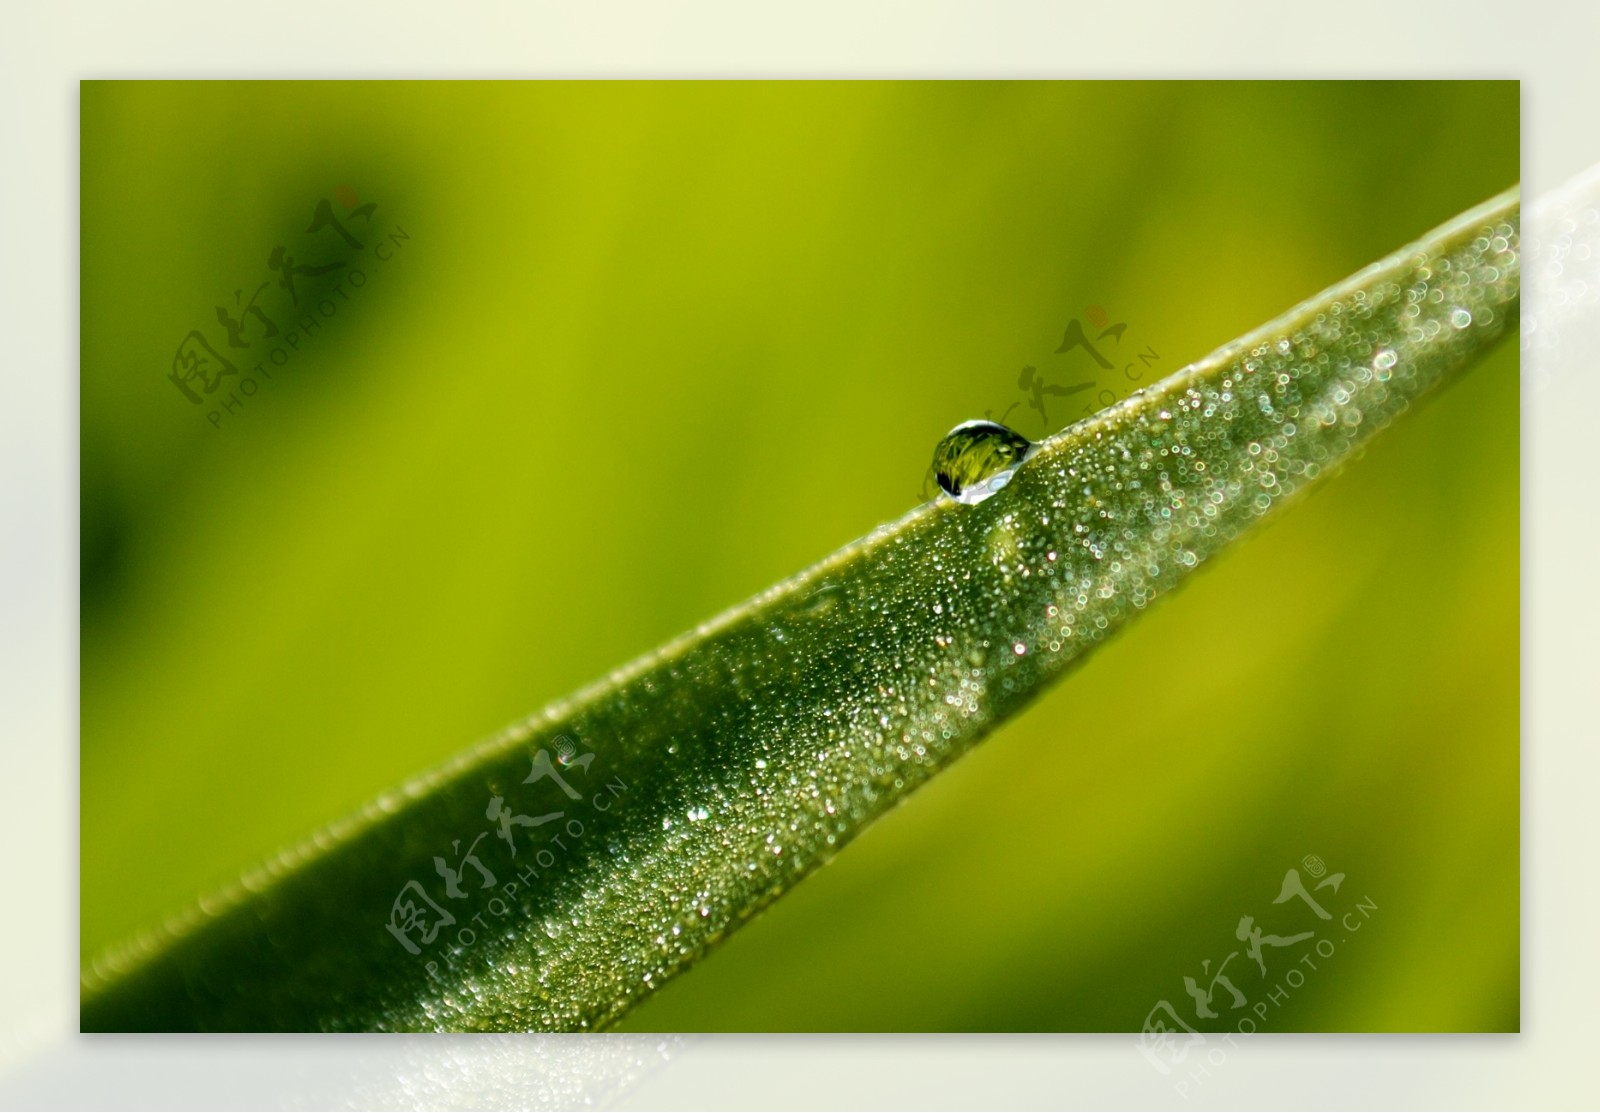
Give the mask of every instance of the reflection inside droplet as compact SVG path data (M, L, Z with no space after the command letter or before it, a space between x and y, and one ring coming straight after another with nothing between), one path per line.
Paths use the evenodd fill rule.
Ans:
M959 502L973 504L983 501L1005 486L1015 471L1037 447L1027 438L1005 426L992 421L974 420L957 425L940 442L934 452L933 469L941 489Z

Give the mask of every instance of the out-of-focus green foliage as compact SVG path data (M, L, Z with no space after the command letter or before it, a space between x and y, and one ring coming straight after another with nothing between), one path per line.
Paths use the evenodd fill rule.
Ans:
M1515 85L1399 86L85 86L83 135L83 948L92 954L497 725L591 678L909 506L938 433L987 409L1034 435L1066 425L1079 398L1126 392L1134 351L1157 351L1152 379L1516 178ZM1272 1017L1270 1028L1514 1028L1517 1014L1516 353L1507 350L1378 446L1367 461L1148 620L632 1018L638 1026L685 1028L1130 1028L1231 949L1241 913L1268 925L1285 870L1315 852L1381 909L1363 935ZM307 242L303 262L354 261L327 227L305 239L324 197L359 239L405 234L274 376L214 427L165 378L180 340L271 280L270 249ZM1054 354L1068 319L1095 320L1126 324L1107 373L1078 351ZM1039 420L1016 381L1025 364L1062 386L1095 381Z

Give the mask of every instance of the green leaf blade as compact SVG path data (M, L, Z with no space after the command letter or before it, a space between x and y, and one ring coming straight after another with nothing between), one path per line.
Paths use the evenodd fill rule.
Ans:
M254 873L161 931L97 962L85 974L85 1029L336 1030L566 1030L603 1028L818 866L1233 540L1352 457L1370 436L1469 364L1515 325L1519 305L1518 200L1514 189L1143 392L1048 440L1001 491L979 505L933 502L410 785ZM390 928L398 894L413 881L455 920L414 954ZM558 758L563 737L594 758L564 767L528 783L538 752ZM489 814L494 797L519 818L504 839ZM450 896L434 858L457 870L460 896ZM472 844L484 869L460 863Z

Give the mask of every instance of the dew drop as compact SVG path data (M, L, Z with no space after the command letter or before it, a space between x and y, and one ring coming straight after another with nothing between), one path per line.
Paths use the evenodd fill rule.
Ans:
M1469 326L1472 322L1472 316L1470 312L1463 308L1457 308L1452 313L1450 317L1450 322L1455 329L1463 329Z
M976 420L959 424L941 440L934 452L933 469L941 489L959 502L973 504L983 501L1004 487L1017 469L1037 447L1025 437L996 422Z

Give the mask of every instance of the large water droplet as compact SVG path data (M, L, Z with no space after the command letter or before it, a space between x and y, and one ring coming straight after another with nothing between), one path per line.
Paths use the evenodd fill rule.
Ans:
M1000 423L975 419L956 426L940 442L934 451L933 470L940 487L959 502L971 504L983 501L1005 486L1017 468L1037 447L1025 437Z

